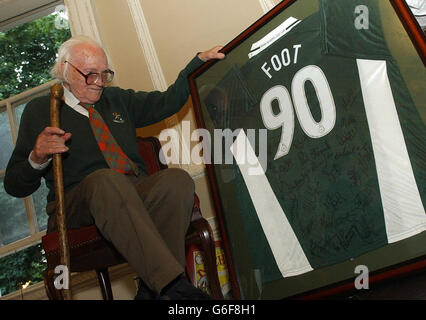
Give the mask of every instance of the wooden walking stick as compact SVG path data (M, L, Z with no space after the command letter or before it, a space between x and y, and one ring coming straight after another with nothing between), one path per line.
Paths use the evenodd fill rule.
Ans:
M54 154L52 159L53 163L56 204L56 218L59 238L60 260L61 265L66 266L66 271L65 276L70 277L70 258L66 224L64 193L63 179L62 158L61 154ZM61 84L56 84L51 87L50 106L50 122L52 127L60 127L60 109L62 104L63 88ZM70 288L71 284L70 278L63 281L68 283L68 289L62 289L62 294L65 300L71 300L71 292Z

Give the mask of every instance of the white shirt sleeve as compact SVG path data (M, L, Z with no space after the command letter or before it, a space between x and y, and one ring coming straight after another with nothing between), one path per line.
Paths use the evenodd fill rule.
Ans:
M36 169L37 170L42 170L48 166L52 159L50 159L46 162L42 164L38 164L31 160L31 158L32 150L28 158L28 160L32 168Z

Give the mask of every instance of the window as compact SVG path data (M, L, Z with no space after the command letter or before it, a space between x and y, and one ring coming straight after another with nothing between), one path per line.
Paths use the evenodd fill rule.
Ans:
M19 289L19 286L28 282L34 283L42 279L41 275L44 258L41 253L40 239L45 233L47 222L47 215L45 211L47 190L43 180L41 187L32 195L23 199L14 198L6 193L3 186L3 181L6 167L13 150L17 135L21 115L27 102L36 96L47 94L53 82L49 72L55 60L58 47L71 36L64 10L57 11L66 7L60 5L55 8L51 7L48 15L7 30L0 29L0 76L2 80L0 84L0 147L2 151L0 157L0 296Z

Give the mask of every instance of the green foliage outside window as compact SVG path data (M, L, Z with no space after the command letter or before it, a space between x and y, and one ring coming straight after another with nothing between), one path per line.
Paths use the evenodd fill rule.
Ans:
M0 288L2 295L18 290L23 285L30 281L32 281L28 284L33 284L43 280L43 272L46 268L46 264L44 256L42 252L41 244L38 244L2 258L0 261Z
M57 50L61 44L71 36L69 29L60 29L56 28L55 23L56 15L50 15L0 33L0 100L2 100L31 88L38 86L52 79L49 72L55 60Z

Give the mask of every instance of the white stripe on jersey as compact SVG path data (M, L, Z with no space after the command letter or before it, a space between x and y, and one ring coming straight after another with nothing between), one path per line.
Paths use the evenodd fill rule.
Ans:
M426 229L426 216L414 175L398 116L387 73L386 61L380 60L369 60L357 59L362 92L371 138L376 165L386 229L389 243L395 242L419 233Z
M280 205L264 172L261 174L249 174L250 168L263 168L259 162L250 164L246 159L257 159L254 151L244 131L241 129L235 141L230 148L238 165L248 190L262 227L279 269L283 277L288 277L298 275L313 270L283 210ZM241 153L245 151L245 155Z

